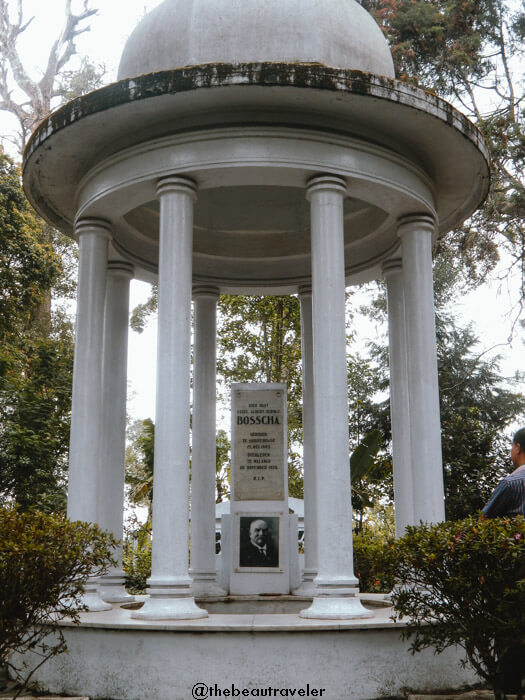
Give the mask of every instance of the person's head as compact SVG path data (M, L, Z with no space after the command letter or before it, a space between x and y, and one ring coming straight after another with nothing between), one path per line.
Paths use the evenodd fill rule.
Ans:
M263 547L267 544L268 540L268 525L265 520L258 519L251 522L250 527L250 539L251 543L259 547Z
M516 432L513 438L510 457L513 465L517 467L525 464L525 427Z

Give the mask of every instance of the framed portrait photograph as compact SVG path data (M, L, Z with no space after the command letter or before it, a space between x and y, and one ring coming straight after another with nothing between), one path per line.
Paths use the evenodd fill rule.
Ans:
M238 550L236 559L239 571L255 570L260 571L275 571L280 569L280 519L279 514L248 514L238 516Z

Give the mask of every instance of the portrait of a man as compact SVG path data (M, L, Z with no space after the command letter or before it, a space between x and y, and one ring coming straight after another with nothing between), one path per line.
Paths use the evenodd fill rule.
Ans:
M279 567L279 560L278 542L279 538L279 517L252 517L242 516L240 520L240 530L239 567Z

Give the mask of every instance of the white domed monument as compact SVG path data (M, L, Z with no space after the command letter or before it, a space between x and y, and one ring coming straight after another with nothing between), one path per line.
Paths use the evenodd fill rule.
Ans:
M127 601L121 565L101 581L91 581L85 599L89 609L79 630L69 630L70 655L55 659L39 671L41 681L52 689L126 698L187 698L198 680L261 687L269 669L276 688L316 682L331 699L368 696L426 684L436 689L471 679L467 670L452 668L455 655L411 657L389 617L363 606L353 568L351 503L348 452L345 287L385 276L388 296L396 532L401 535L407 525L445 519L432 281L432 249L440 237L459 224L481 204L489 187L489 157L481 134L463 115L437 96L396 80L388 44L372 17L354 0L165 0L141 21L124 47L117 82L64 105L39 124L25 152L24 179L26 194L43 217L79 242L79 276L69 478L68 513L71 518L95 522L122 537L129 283L133 277L159 284L159 304L152 567L147 599L141 609L122 609L118 604ZM216 300L222 294L299 294L302 314L305 501L305 565L297 596L310 596L299 615L208 615L212 600L224 594L215 569L215 348ZM191 300L194 304L191 572L188 563ZM263 659L261 666L241 663L245 653Z

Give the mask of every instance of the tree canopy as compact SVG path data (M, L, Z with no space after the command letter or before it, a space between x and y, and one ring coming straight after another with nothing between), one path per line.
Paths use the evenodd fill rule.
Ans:
M19 168L4 154L0 152L0 257L0 335L4 340L30 330L35 320L35 315L40 305L55 282L59 279L63 269L61 260L48 240L44 222L36 216L26 199L21 187Z
M446 515L447 519L460 519L466 517L482 507L501 476L508 471L509 438L506 432L513 423L525 415L525 397L520 390L523 377L507 378L501 375L498 358L485 354L471 324L464 325L458 320L455 305L469 283L464 279L464 270L451 253L442 252L434 261L434 295L435 299L438 372L440 392L440 408ZM390 419L390 405L388 397L365 405L365 421L381 428L388 441L384 457L387 462L391 460L390 449L391 430ZM387 393L389 383L388 368L388 352L386 342L371 345L371 354L376 366L377 389ZM379 293L368 308L368 313L375 317L386 314L386 297L384 287L379 287Z
M503 249L510 258L508 270L518 269L521 282L521 300L516 311L516 318L521 313L525 297L525 184L524 177L525 155L523 59L525 48L525 5L518 0L363 0L362 5L374 14L390 43L398 78L421 86L449 99L475 123L487 139L492 159L492 186L484 206L459 229L448 235L442 245L453 249L461 258L474 284L485 282L486 273L494 268Z
M43 318L40 313L42 301L63 275L62 259L49 240L45 224L34 214L21 189L19 169L1 152L0 157L0 500L13 499L24 509L36 504L44 510L62 509L64 502L64 477L68 438L72 366L72 325L59 314Z
M33 505L48 511L63 509L65 502L65 485L68 447L73 348L72 323L60 305L52 305L52 300L71 296L75 288L76 252L72 242L37 216L28 203L21 188L19 170L2 151L0 157L0 501L13 500L24 510ZM44 67L38 79L33 77L19 50L20 39L34 20L25 18L23 1L0 0L0 110L16 117L19 127L16 143L21 152L34 126L50 112L53 105L99 86L104 69L83 58L76 69L69 62L76 53L75 38L90 28L86 21L97 12L83 0L79 14L73 13L72 0L64 0L64 23L52 44Z

